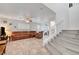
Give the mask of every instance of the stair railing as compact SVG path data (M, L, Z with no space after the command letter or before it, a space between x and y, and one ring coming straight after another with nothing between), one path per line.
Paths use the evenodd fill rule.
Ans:
M57 22L54 27L53 25L51 29L49 26L49 30L48 34L47 32L48 36L44 36L45 32L43 34L44 38L43 36L43 45L45 45L50 41L53 39L54 41L55 36L56 38L58 34L59 36L60 31L61 33L63 28L64 22L62 19L61 21Z

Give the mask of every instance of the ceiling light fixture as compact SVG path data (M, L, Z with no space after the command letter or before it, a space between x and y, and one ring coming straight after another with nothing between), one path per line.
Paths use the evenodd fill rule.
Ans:
M69 3L69 8L73 7L73 3Z
M31 16L27 16L23 18L25 19L24 20L28 23L32 22L32 17Z

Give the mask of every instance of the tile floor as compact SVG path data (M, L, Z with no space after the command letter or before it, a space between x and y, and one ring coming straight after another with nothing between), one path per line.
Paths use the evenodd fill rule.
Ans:
M47 50L42 46L43 42L42 44L42 39L30 38L32 39L26 39L14 41L8 42L5 55L48 55L49 54Z

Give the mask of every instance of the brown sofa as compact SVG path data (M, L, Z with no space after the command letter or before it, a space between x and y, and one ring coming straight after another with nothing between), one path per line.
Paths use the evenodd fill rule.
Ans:
M35 37L38 38L42 38L43 34L43 32L36 33L38 32L34 31L18 31L16 32L12 32L12 36L11 36L13 41L23 39L31 38Z

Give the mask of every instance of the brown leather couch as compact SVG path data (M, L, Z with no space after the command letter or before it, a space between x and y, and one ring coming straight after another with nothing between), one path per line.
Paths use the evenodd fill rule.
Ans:
M43 32L36 33L38 32L35 31L19 31L15 32L12 32L12 36L11 36L13 41L16 40L24 39L36 37L35 38L41 39L43 35Z

